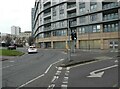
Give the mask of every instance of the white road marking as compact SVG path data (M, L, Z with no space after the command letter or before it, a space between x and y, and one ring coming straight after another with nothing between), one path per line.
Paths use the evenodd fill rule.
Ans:
M52 65L52 63L47 69L45 72L46 74L48 72Z
M68 76L69 74L69 72L66 72L65 75Z
M25 86L30 83L44 76L44 74L41 75L29 81L24 84L23 84L17 88L15 89L18 89Z
M66 52L62 52L64 54L68 54Z
M63 83L68 83L68 77L64 77Z
M62 70L62 67L58 67L58 70Z
M47 89L53 89L55 86L55 84L50 84L52 85L49 85Z
M13 66L14 65L9 65L11 66L8 66L0 68L1 69L3 69L8 68Z
M89 77L102 77L103 73L104 75L104 70L110 69L118 66L119 65L112 65L114 66L110 66L105 68L100 69L90 72L90 76L86 76ZM98 72L100 73L94 73L97 72ZM103 71L101 72L98 71Z
M115 60L115 63L119 62L117 61L119 60Z
M61 88L63 89L63 88L67 89L67 85L63 84L62 86L61 84Z
M69 68L71 67L67 67L67 70L71 69Z
M29 81L24 84L23 84L17 88L15 89L18 89L25 86L30 83L42 77L48 72L52 65L53 65L59 62L64 60L65 59L61 59L58 61L53 63L49 66L45 72L46 73L44 73L41 75Z
M102 77L103 73L104 75L104 70L103 72L95 73L89 74L91 75L86 77Z
M60 75L61 71L57 71L55 75Z
M14 61L8 61L11 62L16 62Z
M51 82L53 83L55 80L59 78L58 76L54 76Z
M111 66L104 68L96 70L90 73L90 74L101 71L105 70L116 67L119 65L114 65L112 66Z
M118 85L119 84L114 84L113 87L117 87Z
M65 59L61 59L58 61L53 63L49 66L45 72L46 74L52 66L57 63L64 60Z

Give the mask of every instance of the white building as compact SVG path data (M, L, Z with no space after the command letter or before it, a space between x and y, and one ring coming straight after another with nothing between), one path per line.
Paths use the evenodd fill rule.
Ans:
M14 35L19 35L21 32L21 28L18 26L12 26L11 29L11 34Z

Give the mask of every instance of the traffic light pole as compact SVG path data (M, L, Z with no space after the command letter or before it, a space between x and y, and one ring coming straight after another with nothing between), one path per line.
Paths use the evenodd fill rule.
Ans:
M71 32L70 27L70 20L68 18L68 44L67 42L68 46L68 52L67 50L68 54L67 52L68 58L69 62L71 59L71 54L70 41L70 36Z

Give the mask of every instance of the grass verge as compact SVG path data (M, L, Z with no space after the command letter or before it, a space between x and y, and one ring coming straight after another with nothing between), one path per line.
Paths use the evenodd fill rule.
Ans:
M21 56L25 53L19 51L13 50L1 49L0 50L0 56Z

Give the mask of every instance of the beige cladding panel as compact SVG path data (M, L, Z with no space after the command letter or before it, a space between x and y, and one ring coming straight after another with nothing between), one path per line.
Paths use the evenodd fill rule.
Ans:
M78 40L88 40L93 39L91 40L96 39L105 39L114 38L118 38L118 32L111 32L109 33L94 33L87 35L89 34L82 34L78 36Z
M78 36L78 40L85 40L96 39L100 39L101 38L101 34L99 33L94 33L96 34L91 34L87 35L89 34L85 35L82 35Z
M110 38L118 38L118 32L111 32L109 33L103 33L102 36L103 39Z
M104 40L103 43L104 46L103 47L104 49L108 49L109 47L108 40Z

